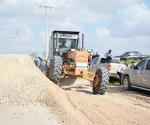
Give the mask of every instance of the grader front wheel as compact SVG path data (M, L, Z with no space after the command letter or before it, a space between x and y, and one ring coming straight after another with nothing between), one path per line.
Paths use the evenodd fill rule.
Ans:
M95 76L93 82L93 94L101 94L101 95L105 94L106 89L108 84L109 84L109 77L107 69L100 67L102 68L100 68L96 71Z
M49 77L55 84L59 84L58 83L61 77L62 73L62 67L63 63L62 62L62 58L58 56L54 56L54 58L52 62L51 63L50 68Z
M93 81L93 94L98 94L101 84L101 75L96 73L96 74Z

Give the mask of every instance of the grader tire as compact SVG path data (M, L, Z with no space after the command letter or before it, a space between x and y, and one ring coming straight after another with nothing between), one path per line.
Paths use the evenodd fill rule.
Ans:
M50 68L49 76L50 80L52 80L55 84L59 84L58 83L61 77L62 73L62 64L63 66L62 58L59 56L54 56L54 58L51 63Z
M95 76L93 82L93 94L96 94L94 95L99 94L104 95L107 88L107 86L109 83L109 75L108 70L102 67L101 67L96 71Z

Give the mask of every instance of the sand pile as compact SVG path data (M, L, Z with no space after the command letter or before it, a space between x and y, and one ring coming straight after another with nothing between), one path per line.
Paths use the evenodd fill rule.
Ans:
M8 104L8 105L20 104L24 105L30 103L35 103L39 102L44 101L45 97L46 85L42 83L44 82L42 78L40 77L41 73L35 66L31 58L27 56L21 55L3 55L5 56L0 56L0 99L0 104Z
M33 61L29 56L21 55L1 55L0 58L0 104L11 105L23 105L32 104L36 105L43 104L43 103L48 105L51 109L62 122L66 124L73 125L78 124L78 125L87 123L88 122L86 118L82 115L76 109L71 103L68 98L68 96L65 91L58 86L51 82L35 65ZM81 121L79 117L83 119Z

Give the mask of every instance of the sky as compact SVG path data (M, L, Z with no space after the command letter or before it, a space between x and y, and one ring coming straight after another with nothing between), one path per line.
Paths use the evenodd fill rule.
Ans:
M92 49L100 53L100 55L104 55L107 50L111 48L114 55L119 55L125 52L130 51L138 51L150 55L150 0L48 0L48 6L52 6L54 9L49 9L48 13L49 21L48 20L49 37L53 30L64 30L79 31L85 34L85 48ZM44 37L45 33L45 22L44 9L39 6L45 5L45 0L1 0L0 9L0 54L18 53L21 54L30 54L34 52L40 53L46 50L46 45Z

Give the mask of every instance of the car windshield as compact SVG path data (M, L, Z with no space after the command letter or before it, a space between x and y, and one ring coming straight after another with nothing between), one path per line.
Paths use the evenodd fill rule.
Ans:
M99 58L97 57L95 58L91 61L91 65L93 65L97 64L97 62Z
M78 48L78 43L77 39L61 38L59 38L59 48L63 48L76 49Z
M141 70L145 68L144 67L146 62L146 60L143 60L141 61L136 65L137 69Z

